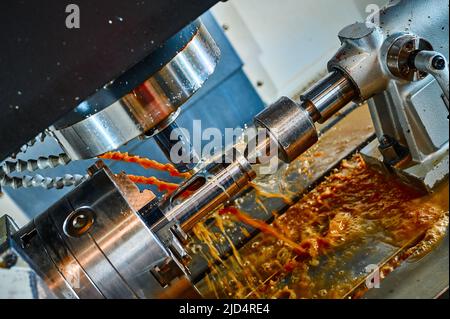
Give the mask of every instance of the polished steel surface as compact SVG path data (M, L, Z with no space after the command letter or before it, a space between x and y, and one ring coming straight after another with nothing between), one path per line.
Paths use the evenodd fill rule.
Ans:
M214 71L220 55L220 50L204 26L201 24L197 32L183 50L176 55L168 64L163 66L158 72L131 92L110 106L83 120L67 127L53 130L53 134L67 153L73 159L81 159L92 158L109 151L114 150L133 139L145 133L152 135L163 129L174 120L178 108L190 98L205 82Z
M373 15L370 21L356 23L344 28L339 34L342 46L328 63L329 72L340 70L353 84L358 93L357 102L368 100L379 143L361 151L369 162L387 166L386 171L393 170L403 179L416 185L423 190L430 191L448 177L448 144L449 138L447 89L442 93L446 75L436 79L427 74L427 68L418 71L414 64L414 56L421 56L420 51L429 51L432 47L441 53L443 60L448 60L449 37L448 20L448 1L434 0L405 0L390 2ZM384 140L391 140L392 144L405 151L397 152L396 161L392 161L392 152L390 148L384 148ZM392 166L397 162L402 162L401 166Z
M126 180L120 181L101 166L92 172L93 178L79 187L62 201L19 232L17 239L53 290L63 297L86 297L135 298L159 296L164 293L163 286L170 285L174 278L187 281L181 260L186 256L182 244L185 233L212 211L239 193L256 176L247 157L238 155L230 164L217 164L213 170L198 173L162 204L163 218L149 230L136 213L143 204L127 199L133 187L127 186L127 192L120 191ZM269 138L277 141L282 159L290 163L318 140L313 121L325 121L347 103L355 99L363 100L370 99L372 117L379 139L387 134L409 149L411 160L405 168L394 168L424 181L431 192L437 182L448 177L448 113L437 82L430 77L420 78L413 82L398 79L389 69L388 55L393 43L402 36L406 25L432 42L444 41L442 46L448 49L448 41L429 32L426 19L418 18L410 19L409 13L429 9L430 16L436 14L438 21L445 20L438 12L443 3L434 0L421 2L413 0L383 10L382 22L390 32L386 32L376 25L362 23L347 27L339 34L344 46L329 63L331 74L315 86L303 96L303 106L284 97L255 117L255 123L269 131ZM156 76L110 107L67 129L68 135L60 135L60 141L66 139L70 156L91 157L117 147L134 134L147 132L151 135L170 123L178 107L176 103L191 96L180 88L188 81L193 89L202 85L200 81L183 73L181 82L170 82L176 69L192 72L182 58L175 67L167 66ZM370 145L372 153L362 151L366 159L373 158L380 164L385 162L376 141ZM169 97L161 94L164 84L174 84L166 91L179 94ZM74 269L79 274L77 286L70 280ZM211 68L204 72L212 72L215 58L208 54ZM265 150L265 141L258 147ZM66 136L74 137L70 143ZM73 129L79 124L79 132ZM444 254L448 260L448 248ZM374 157L376 150L380 156ZM185 192L190 195L184 199Z
M190 142L189 138L181 128L173 121L171 124L154 136L156 142L168 160L176 167L179 172L183 173L191 171L196 166L199 161L199 159L195 151ZM180 156L181 153L184 156Z
M341 30L338 35L342 45L328 63L328 68L329 72L333 72L337 70L346 75L349 80L353 82L354 86L358 93L358 101L364 101L370 98L377 92L384 91L390 78L386 73L380 63L380 58L378 52L382 49L385 38L382 30L378 25L368 22L359 22L348 26Z
M387 64L390 72L397 77L409 81L416 81L421 80L428 75L425 71L418 70L411 62L411 58L417 51L428 50L432 50L431 44L425 40L411 35L406 35L398 38L390 47L387 56Z
M448 63L446 59L441 53L434 51L422 51L417 53L414 60L414 64L417 69L423 72L429 73L434 77L439 84L441 88L446 99L447 107L449 100L449 67Z
M65 245L61 245L61 239L48 218L49 224L41 223L42 227L35 226L35 220L22 228L12 236L17 246L22 249L18 252L28 263L31 267L45 283L55 296L59 298L71 299L86 298L93 299L102 298L101 294L91 282L84 271L78 264L73 256ZM61 209L68 209L65 202L58 206ZM69 284L73 280L74 285Z
M259 127L267 129L269 133L278 143L280 152L279 155L284 162L291 162L317 142L318 136L312 119L307 110L287 97L283 97L264 110L255 117L255 124Z
M184 232L189 232L195 224L216 208L230 199L241 191L256 175L251 165L244 156L238 154L230 164L224 163L217 164L213 170L206 169L201 171L195 175L175 193L168 199L169 204L165 206L164 214L168 222L176 221L181 227ZM183 201L179 201L181 194L187 191L193 193Z
M449 289L449 237L448 232L441 243L432 251L419 260L407 260L384 279L381 283L380 288L370 290L365 294L363 298L368 299L426 299L439 298L442 293Z
M19 230L12 218L7 215L0 216L0 299L54 299L56 297L42 279L30 266L27 260L25 260L21 254L20 247L16 246L13 239L13 235ZM68 295L68 297L76 297L73 295Z
M31 262L33 267L56 295L61 298L155 298L167 296L166 286L189 282L183 271L170 253L144 223L136 212L154 196L147 192L141 193L134 184L122 175L114 176L103 163L99 162L90 169L91 178L70 193L46 212L15 234L15 240L23 249L23 254ZM172 277L162 284L157 272L170 264ZM190 290L183 284L184 290Z
M302 94L300 98L310 113L314 121L318 121L319 123L323 123L358 96L357 90L354 87L350 80L338 71L334 71L309 89L306 93Z

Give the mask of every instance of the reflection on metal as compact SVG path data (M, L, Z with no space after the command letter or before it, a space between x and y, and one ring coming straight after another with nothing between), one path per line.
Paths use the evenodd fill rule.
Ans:
M409 35L406 35L396 40L391 46L387 55L387 64L390 72L397 77L409 81L417 81L421 80L427 76L427 72L416 69L411 63L411 56L416 54L419 51L428 50L432 50L432 45L424 39Z
M54 294L60 298L149 298L170 297L167 292L181 293L170 289L178 287L184 291L195 293L195 289L189 287L189 282L180 265L173 259L171 254L141 220L137 212L144 205L154 197L150 192L141 193L133 183L122 176L114 176L100 161L89 170L92 177L26 226L9 236L15 247L21 247L17 254L26 258L31 268L37 272ZM165 265L170 265L171 275L166 284L175 284L168 290L164 289L158 275L160 270L164 271Z
M345 77L341 72L334 71L310 88L306 93L302 94L300 98L310 113L314 121L317 121L322 124L354 99L357 98L357 92L350 80Z
M315 128L314 123L307 110L287 97L283 97L264 110L255 117L255 122L256 126L267 129L269 133L277 142L279 146L280 156L283 161L288 163L294 160L300 155L316 143L318 139L318 135Z
M26 175L18 177L19 176L11 176L0 171L0 196L2 191L1 187L9 187L13 189L26 188L30 188L39 187L47 189L61 189L65 187L72 186L77 186L89 178L87 175L73 174L75 175L67 174L61 177L46 177L39 174L33 175L35 176Z
M339 70L350 80L358 91L360 100L368 101L378 140L362 151L364 157L369 163L379 166L384 166L385 171L394 170L401 178L414 183L423 190L430 191L448 178L448 143L449 139L448 104L448 70L445 66L448 55L448 28L441 27L448 24L448 3L440 1L430 1L410 0L388 5L379 12L380 23L357 23L344 28L339 34L342 46L328 64L329 71ZM435 63L440 72L436 72L429 67L434 57L438 58ZM440 54L430 55L431 48L439 48ZM411 12L421 12L413 17Z
M20 159L12 161L6 161L1 164L0 168L5 174L9 174L15 172L21 172L26 171L33 172L39 170L56 167L61 165L63 166L68 164L72 160L65 154L64 153L57 155L51 155L46 157L42 157L42 156L37 159L29 159L25 161Z
M374 133L367 106L365 105L355 109L351 112L332 128L326 130L316 145L297 159L289 164L282 164L275 174L258 176L254 182L261 186L262 190L268 194L283 194L286 199L259 196L254 188L248 188L246 193L240 195L234 202L241 210L251 215L253 218L270 222L273 212L281 214L293 203L300 199L302 195L321 181L340 163L342 159L352 155L369 141L374 140ZM241 223L233 232L227 233L237 248L247 244L259 231ZM190 270L195 282L201 281L210 266L202 254L194 255ZM221 252L221 257L225 259L231 253L231 245L225 241L216 245L217 251ZM195 245L201 247L200 251L209 251L208 246L204 243L195 240ZM317 152L323 152L324 156L318 157L313 156ZM245 235L244 228L251 236ZM206 281L198 284L202 286ZM285 200L289 198L289 203Z
M183 173L191 171L195 167L199 161L199 159L193 147L190 142L189 138L179 126L174 122L173 122L154 136L154 137L158 145L168 160L172 162L179 172ZM173 157L170 152L177 152L175 155L181 157L179 162L174 161ZM180 153L184 155L180 156Z
M449 67L448 63L446 59L441 53L433 51L421 51L415 56L414 65L418 70L431 74L436 80L439 84L443 92L444 98L448 109L449 93Z
M67 153L73 159L81 159L92 158L108 151L114 150L133 139L145 133L152 135L163 129L173 121L176 116L178 108L190 98L205 82L214 71L220 55L220 50L204 26L200 24L199 28L185 48L150 78L126 95L108 107L72 125L56 129L52 132Z
M424 299L439 298L443 291L448 291L449 285L449 237L448 232L441 244L427 255L419 260L406 260L402 265L387 276L381 283L379 289L371 289L365 293L364 298L369 299L377 299L381 298L386 299Z
M0 294L0 299L53 299L57 297L52 293L44 282L29 265L25 259L20 255L19 247L13 243L12 237L18 229L15 223L7 214L0 218Z

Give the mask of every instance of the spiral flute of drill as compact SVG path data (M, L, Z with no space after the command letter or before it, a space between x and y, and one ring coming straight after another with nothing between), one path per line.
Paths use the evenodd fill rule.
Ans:
M0 167L5 174L9 174L13 172L21 172L26 171L33 172L37 170L45 169L50 168L54 168L58 166L67 165L71 160L67 154L62 153L58 155L51 155L47 157L40 157L37 159L31 159L24 161L25 160L8 161L4 162Z
M34 138L25 144L21 147L20 147L19 151L15 152L16 153L11 154L10 158L15 159L19 153L26 153L28 149L35 145L35 144L39 142L42 143L45 139L47 135L47 131L46 131L39 134Z
M67 174L62 177L45 177L40 175L30 176L26 175L21 177L11 177L0 170L0 187L9 187L16 189L23 187L24 188L28 188L41 187L47 189L60 189L71 186L76 186L80 184L89 178L89 175L81 175L77 174L73 175ZM1 188L0 189L1 194Z

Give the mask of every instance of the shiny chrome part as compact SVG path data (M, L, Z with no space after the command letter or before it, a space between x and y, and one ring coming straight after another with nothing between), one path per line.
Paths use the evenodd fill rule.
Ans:
M37 174L32 176L28 175L20 176L11 176L0 170L0 196L1 194L1 187L10 187L14 189L24 188L41 187L47 189L63 189L64 187L77 186L89 178L85 175L74 174L76 175L66 174L61 177L47 177Z
M92 158L109 151L114 150L133 139L145 133L152 135L157 133L171 123L175 118L176 112L205 82L214 71L220 55L219 49L205 27L201 24L197 32L183 50L176 55L169 63L165 65L153 76L116 102L95 114L69 126L53 130L53 134L69 156L73 159L81 159Z
M383 47L384 35L382 29L375 24L365 22L363 23L356 23L348 26L339 32L339 38L342 44L341 47L334 56L328 63L328 68L329 72L339 71L347 77L353 84L358 93L358 100L363 101L368 99L376 93L385 89L389 80L389 78L379 64L379 56L377 53Z
M323 123L358 96L357 90L354 87L353 83L339 71L334 71L316 84L300 97L304 107L308 110L313 120L318 122Z
M180 225L183 232L188 232L202 219L209 213L236 195L253 179L257 176L252 167L245 157L240 154L234 149L232 149L233 157L224 156L224 162L210 166L201 171L194 176L167 200L167 204L162 205L165 218L164 223L169 222L175 222ZM193 192L184 200L180 201L180 196L186 192ZM162 229L161 225L154 225L153 229Z
M244 150L244 155L247 160L252 164L264 164L262 165L270 164L271 159L275 156L279 155L279 145L277 141L271 136L269 132L262 132L264 133L254 138L248 142ZM273 151L276 150L276 152Z
M439 84L441 88L446 99L447 106L448 108L449 94L449 67L448 63L446 59L441 53L433 51L421 51L416 54L414 61L414 66L420 71L425 72L432 75L436 80Z
M352 82L358 93L358 101L368 101L378 140L361 151L368 162L378 166L385 166L385 171L393 171L404 180L417 186L424 190L430 191L448 177L448 143L449 139L448 100L441 87L446 81L448 93L448 83L444 78L426 76L430 69L420 61L415 62L416 58L423 59L421 52L439 48L442 58L448 61L449 44L448 23L448 2L436 0L410 0L406 1L391 1L377 13L373 15L373 21L353 24L343 29L339 34L342 46L328 63L329 72L339 70ZM396 145L396 150L406 150L393 153L390 147L385 148L385 143L379 143L387 139L390 145ZM437 66L442 65L438 60Z
M279 146L279 155L284 162L291 162L317 142L318 138L317 132L315 128L314 123L307 110L287 97L282 98L264 110L254 118L256 126L267 129L272 138L276 140Z
M191 171L199 161L199 159L194 149L190 143L189 137L178 126L174 121L171 124L154 136L155 139L158 145L168 159L172 162L179 172L185 173Z
M417 81L421 80L427 76L427 72L417 69L412 62L411 59L415 54L416 52L424 50L432 50L432 47L430 43L424 39L409 35L405 35L397 39L391 46L387 55L387 64L390 71L394 76L409 81Z
M168 197L160 201L154 200L143 207L139 212L145 222L152 231L173 254L182 265L188 270L188 263L191 259L183 245L188 238L188 234L196 224L205 218L218 207L234 197L242 190L256 177L256 173L246 158L233 148L223 155L214 158L175 192Z
M66 298L154 298L167 297L166 285L170 289L182 282L185 291L188 280L182 268L159 240L142 221L137 211L154 196L150 193L140 193L136 186L123 175L115 176L100 162L90 169L91 178L69 194L39 217L13 235L17 247L22 247L20 254L30 261L32 267L41 277L56 296Z

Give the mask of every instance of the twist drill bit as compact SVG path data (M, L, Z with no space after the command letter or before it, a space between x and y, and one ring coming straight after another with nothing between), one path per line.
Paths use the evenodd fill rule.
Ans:
M42 143L45 139L48 133L47 129L46 131L39 134L34 138L25 144L16 152L10 155L12 156L9 156L13 159L15 159L19 153L26 153L28 149L35 145L35 144L39 142Z
M26 175L22 177L11 177L0 170L0 187L9 187L16 189L21 188L42 187L46 189L61 189L65 187L72 186L77 186L89 178L89 175L81 175L77 174L73 175L67 174L62 177L45 177L40 175L30 176ZM1 188L0 189L1 194Z
M52 155L47 157L39 157L37 160L35 159L26 160L6 161L1 165L1 168L5 174L9 174L13 172L20 172L27 171L31 172L42 169L53 168L63 165L67 165L71 160L67 154L62 153L56 156Z

